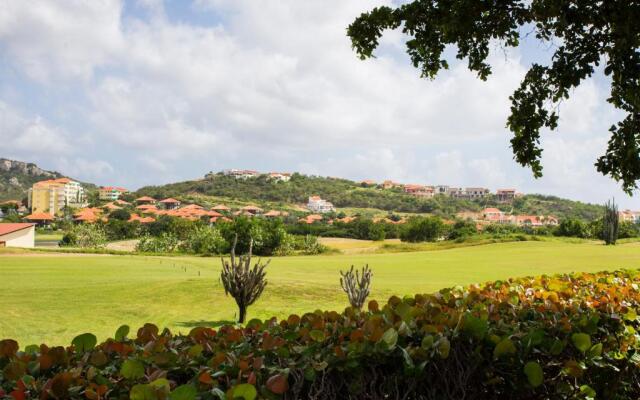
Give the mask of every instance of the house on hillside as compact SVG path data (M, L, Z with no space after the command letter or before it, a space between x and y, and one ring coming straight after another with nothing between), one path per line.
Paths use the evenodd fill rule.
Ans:
M620 211L619 214L619 219L621 222L625 222L640 223L640 211L633 211L626 209L628 210Z
M335 211L334 205L330 202L321 198L320 196L310 196L308 199L307 207L311 212L325 213Z
M167 198L159 201L159 203L165 208L163 209L171 210L176 209L180 207L181 203L179 200L172 198Z
M509 223L510 221L508 216L506 216L504 212L496 208L485 208L482 212L482 216L484 220L494 223Z
M469 187L465 188L464 193L465 198L470 200L481 199L487 196L490 192L490 190L486 188L472 187Z
M416 197L433 197L435 194L434 188L432 186L428 186L415 184L406 184L403 189L405 193L409 194Z
M258 215L263 213L263 209L253 205L247 205L249 206L242 207L240 210L244 213L248 213L252 215Z
M120 187L107 186L103 186L98 189L99 197L100 200L109 201L115 201L119 199L122 194L129 193L127 189Z
M291 179L291 175L290 173L272 172L268 174L268 179L273 181L280 182L287 182Z
M153 198L148 196L142 196L142 197L135 199L135 201L137 205L148 204L156 204L157 200Z
M251 170L229 169L228 169L223 171L223 174L228 176L232 176L236 178L237 179L245 179L257 177L261 174L257 171Z
M498 189L496 193L497 201L503 203L509 203L513 201L516 197L516 189Z
M0 247L12 247L33 248L35 243L35 223L0 223Z
M401 188L403 185L399 183L389 180L385 180L381 185L382 188L385 189Z

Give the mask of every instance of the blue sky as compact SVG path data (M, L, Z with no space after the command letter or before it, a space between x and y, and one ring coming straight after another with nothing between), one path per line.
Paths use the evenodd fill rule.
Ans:
M562 106L559 130L544 135L544 178L537 180L513 162L505 123L509 107L508 97L517 86L531 62L548 60L552 51L531 39L506 53L497 47L490 57L494 72L487 82L480 81L459 62L432 81L422 80L408 62L400 32L386 34L376 59L361 61L356 57L345 34L346 27L359 13L387 1L283 1L221 0L168 1L32 1L8 0L0 13L0 156L29 161L96 184L136 187L200 177L210 170L249 168L264 171L290 171L362 179L391 179L413 183L516 188L527 193L543 193L598 203L614 196L625 207L640 209L640 200L623 195L618 184L596 173L593 163L606 147L608 127L620 117L606 102L607 82L601 75L583 84Z

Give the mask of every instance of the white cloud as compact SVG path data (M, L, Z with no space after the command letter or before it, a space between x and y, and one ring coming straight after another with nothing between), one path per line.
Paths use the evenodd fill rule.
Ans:
M58 128L51 126L39 116L27 117L20 111L5 103L0 100L0 142L3 143L3 150L15 153L20 153L30 155L36 155L46 152L61 154L66 154L72 152L72 147L65 133Z
M121 184L162 183L170 172L177 179L200 175L215 165L275 169L296 169L340 176L404 179L420 182L486 186L517 182L524 191L541 187L510 160L505 122L509 108L508 98L526 70L517 52L490 57L495 73L483 83L460 62L433 81L421 80L403 52L403 36L397 31L386 35L377 59L364 61L357 59L346 36L346 26L364 10L389 1L283 1L275 2L196 0L192 7L200 14L215 13L219 21L210 26L174 22L160 0L139 0L133 5L147 11L143 17L124 13L122 2L38 1L32 2L10 1L0 11L0 56L42 87L42 96L54 96L58 92L79 94L63 96L81 123L73 127L74 137L90 134L97 147L109 148L115 178L126 180ZM578 89L562 107L560 129L588 140L604 137L611 113L600 109L604 95L593 81ZM594 168L579 155L569 164L553 156L551 149L547 174L568 170L574 175L590 176ZM128 168L138 164L158 173L136 177ZM571 189L547 182L557 194L580 192L585 185Z

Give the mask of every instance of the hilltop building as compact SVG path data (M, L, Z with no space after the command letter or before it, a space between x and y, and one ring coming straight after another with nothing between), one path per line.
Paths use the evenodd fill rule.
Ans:
M257 177L261 174L257 171L251 170L229 169L228 169L223 171L223 174L228 176L232 176L236 178L237 179L245 179Z
M28 193L28 205L32 213L48 213L54 215L61 214L65 206L79 208L86 207L87 204L84 189L79 182L73 181L67 178L60 178L51 180L41 181L34 184Z
M268 178L277 182L288 182L291 178L291 174L289 173L276 172L272 172L268 174Z
M320 213L325 213L335 211L334 205L330 202L321 198L320 196L309 196L307 207L310 211Z
M505 203L512 202L516 197L516 190L514 189L498 189L496 193L497 199L500 202Z

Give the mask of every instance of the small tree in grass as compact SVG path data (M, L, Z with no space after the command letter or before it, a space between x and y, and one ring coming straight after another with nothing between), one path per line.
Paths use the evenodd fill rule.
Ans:
M259 298L267 284L265 269L271 260L263 264L260 259L251 267L253 244L253 240L250 241L248 254L236 257L235 250L237 243L237 236L236 234L231 250L230 259L227 261L222 257L221 281L224 287L226 295L230 295L234 298L239 310L239 314L238 323L244 323L246 316L247 308L251 305Z
M343 290L347 295L350 303L352 307L360 309L363 306L366 299L370 293L369 287L371 282L372 272L366 264L361 270L354 270L354 266L352 265L350 270L346 272L340 271L341 276L340 283Z
M607 245L615 245L618 237L619 225L619 218L617 205L615 204L615 200L609 201L605 204L605 208L603 222L603 239Z

